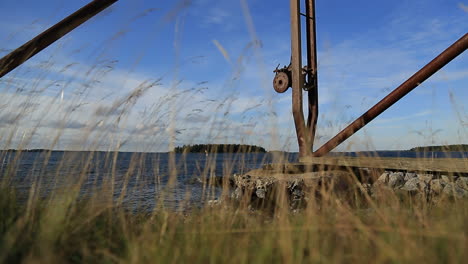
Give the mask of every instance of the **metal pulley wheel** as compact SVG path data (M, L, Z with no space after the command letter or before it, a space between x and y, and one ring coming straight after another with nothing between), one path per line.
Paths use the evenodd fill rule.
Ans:
M290 86L290 79L287 73L282 71L278 72L277 72L274 78L273 82L273 86L276 92L280 93L284 93Z

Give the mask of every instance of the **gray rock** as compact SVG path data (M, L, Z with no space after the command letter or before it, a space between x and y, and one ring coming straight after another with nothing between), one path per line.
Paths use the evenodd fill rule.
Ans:
M375 185L386 185L388 183L389 179L390 172L389 174L389 172L385 172L376 180Z
M221 200L217 199L213 199L215 200L208 200L207 203L208 206L213 207L218 206L222 204Z
M437 195L441 194L445 186L442 182L443 181L439 179L435 179L431 181L429 187L430 185L430 194L433 195Z
M417 176L417 174L415 173L406 173L404 178L405 182L413 178L416 178Z
M433 179L433 175L431 174L418 174L418 178L423 181L427 184Z
M450 178L446 175L442 175L441 177L441 181L444 185L444 186L450 183L451 182Z
M257 197L263 199L266 197L266 189L264 188L257 188L255 192Z
M304 193L301 189L297 188L295 189L291 192L291 199L294 201L301 201L305 196L305 191Z
M458 185L453 183L449 183L444 187L443 192L446 195L450 197L459 198L468 198L468 191L459 187Z
M468 177L460 177L456 180L455 184L460 188L468 191Z
M232 200L233 199L240 200L243 194L242 189L239 187L237 187L231 195Z
M405 183L404 178L404 174L401 172L397 172L395 173L391 173L388 178L388 187L393 188L398 188L404 185Z
M426 190L427 186L427 184L422 180L417 177L418 178L413 178L407 181L401 189L402 190L410 192L422 192Z

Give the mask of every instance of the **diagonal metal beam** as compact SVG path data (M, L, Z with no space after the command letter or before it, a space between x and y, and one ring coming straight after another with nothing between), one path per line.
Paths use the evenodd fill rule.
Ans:
M313 153L313 156L318 157L325 155L351 136L403 97L455 58L464 52L468 47L468 33L467 33L454 43L434 59L417 72L406 81L357 119L322 146L317 151Z
M97 14L104 10L119 0L94 0L88 4L40 34L34 38L0 59L0 78L16 68L29 59L59 39Z

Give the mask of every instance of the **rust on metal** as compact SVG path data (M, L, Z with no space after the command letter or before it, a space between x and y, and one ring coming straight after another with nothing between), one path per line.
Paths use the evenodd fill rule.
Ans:
M308 155L310 151L306 147L307 141L305 133L306 129L305 124L302 106L302 90L304 83L302 64L301 41L300 12L300 4L299 0L290 0L291 22L291 65L292 87L292 111L295 125L299 148L299 155L302 156Z
M291 62L289 66L275 70L276 75L273 81L273 87L278 93L282 93L292 86L292 109L299 149L299 153L301 157L313 154L312 153L318 114L318 96L316 38L315 13L315 0L305 0L306 8L306 15L300 12L300 0L290 0L291 24ZM306 42L307 66L302 67L301 30L301 15L306 16ZM307 124L305 120L302 105L303 99L302 89L308 92L308 113Z
M287 91L287 90L291 85L291 80L289 75L286 71L278 70L278 71L274 78L273 82L273 86L276 92L281 93L283 93Z
M316 27L315 4L315 0L306 0L306 22L307 44L307 62L308 106L308 116L307 120L308 136L308 144L307 148L313 151L313 148L317 122L318 116L318 89L317 58L316 35Z
M407 80L379 102L358 118L334 137L313 153L313 156L318 157L325 155L333 149L351 136L403 97L435 73L459 55L463 53L468 47L468 32L434 59Z
M284 92L290 87L292 87L292 109L299 149L299 155L301 158L306 157L319 157L325 155L351 136L435 73L456 57L464 52L468 47L468 34L466 34L388 95L322 146L317 151L313 152L314 141L318 116L318 87L316 33L315 0L305 0L306 13L300 13L300 0L290 0L291 16L291 64L287 67L275 70L276 74L273 84L276 91L280 93ZM301 47L301 27L300 16L306 17L307 49L306 47L307 66L302 68L301 60L302 56ZM303 88L308 94L308 114L307 123L305 123L302 106L303 101L302 92Z
M0 78L16 68L23 63L53 43L68 33L119 0L94 0L80 9L40 34L34 38L0 59Z

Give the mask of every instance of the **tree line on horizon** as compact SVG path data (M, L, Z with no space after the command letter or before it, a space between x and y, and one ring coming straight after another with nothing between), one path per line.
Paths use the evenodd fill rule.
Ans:
M426 146L411 148L410 151L424 152L431 151L437 151L441 152L448 151L468 151L468 144L457 144L455 145L444 145L430 146Z
M197 144L193 145L186 145L175 147L174 150L175 153L249 153L253 152L266 153L266 150L262 147L254 145L236 144Z

